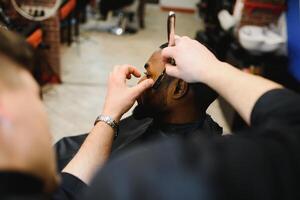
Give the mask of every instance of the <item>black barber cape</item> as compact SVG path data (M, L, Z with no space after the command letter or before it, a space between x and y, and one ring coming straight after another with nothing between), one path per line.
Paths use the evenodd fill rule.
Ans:
M201 130L205 130L210 134L222 134L222 129L212 120L210 116L206 115L196 123L181 125L171 125L169 124L159 125L150 119L140 120L135 120L133 116L121 121L120 126L119 136L115 141L113 145L114 153L120 152L124 152L137 146L140 144L147 143L152 140L171 137L178 135L185 137L192 134L201 134ZM70 174L66 173L61 173L61 184L54 194L43 194L43 184L41 180L30 175L13 172L0 172L0 199L10 200L12 199L16 200L20 199L41 200L67 200L80 199L81 194L86 190L87 185L77 178ZM81 135L81 136L66 138L59 142L56 146L58 154L58 163L61 170L73 157L83 142L87 135Z
M263 95L256 104L251 116L251 129L243 131L239 134L214 138L206 138L198 134L187 140L173 139L160 141L145 148L134 149L125 155L115 158L110 162L98 173L84 199L127 200L197 200L201 199L252 200L300 200L300 194L299 182L300 178L300 96L287 90L281 89L270 91Z
M43 193L43 187L44 185L41 179L31 175L12 171L0 171L0 199L3 200L71 200L76 199L81 196L83 192L87 187L87 185L77 178L67 173L62 173L61 180L62 180L61 184L57 189L54 194L47 194Z
M216 123L213 120L209 115L205 114L198 122L194 123L180 125L170 124L161 124L149 118L141 120L137 120L132 116L129 117L123 120L121 120L119 128L119 134L113 144L112 149L112 157L125 152L138 146L161 139L177 136L183 137L187 137L196 134L205 134L209 136L218 135L222 135L222 128ZM87 136L87 134L71 137L67 137L60 140L55 146L57 157L58 168L60 172L74 156L77 152Z

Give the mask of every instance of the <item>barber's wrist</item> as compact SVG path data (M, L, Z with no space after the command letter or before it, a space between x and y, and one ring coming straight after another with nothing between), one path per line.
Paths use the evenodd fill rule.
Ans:
M211 87L212 86L211 84L219 80L219 77L222 76L227 75L226 72L228 68L232 67L232 66L225 62L223 62L219 61L214 64L210 66L210 67L207 71L207 72L202 75L202 80L199 81Z
M123 115L119 112L108 109L103 109L102 113L101 113L102 115L111 117L112 119L118 123L119 123L122 116Z

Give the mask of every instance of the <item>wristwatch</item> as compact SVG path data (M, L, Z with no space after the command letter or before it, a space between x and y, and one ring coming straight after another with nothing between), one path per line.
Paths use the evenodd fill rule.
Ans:
M112 117L103 115L99 115L96 119L94 123L94 126L99 122L101 121L105 123L110 126L110 127L114 129L115 133L115 139L118 135L118 129L119 125Z

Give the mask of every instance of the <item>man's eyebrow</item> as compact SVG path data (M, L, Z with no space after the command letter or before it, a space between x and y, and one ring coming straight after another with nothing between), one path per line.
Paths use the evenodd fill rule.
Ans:
M149 64L147 62L144 66L145 69L149 68Z

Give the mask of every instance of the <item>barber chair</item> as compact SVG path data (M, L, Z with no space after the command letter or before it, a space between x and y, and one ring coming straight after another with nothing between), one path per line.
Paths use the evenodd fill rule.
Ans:
M60 26L61 30L61 42L64 43L67 39L67 44L70 45L73 41L73 28L75 28L75 36L79 36L79 20L76 19L75 10L76 12L76 5L77 1L75 0L63 0L59 11L59 15L61 24Z
M9 29L11 25L11 21L9 17L7 16L6 15L4 11L5 11L5 9L1 3L0 1L0 23L1 27L7 27Z
M43 35L43 31L40 24L36 23L38 24L33 24L24 30L22 34L26 36L26 40L32 47L37 48L39 47L44 48L45 46L46 45L42 44Z
M117 24L110 28L109 29L108 31L113 34L118 35L118 36L126 34L126 33L133 34L137 32L137 29L130 27L129 23L134 21L134 17L137 16L139 27L139 28L143 29L145 27L144 20L145 4L145 0L135 0L133 4L129 6L127 6L119 10L115 11L114 10L114 15L117 16Z
M137 30L131 27L129 27L129 22L133 22L134 13L132 12L131 7L129 8L130 7L117 11L115 11L115 13L117 16L117 24L111 28L110 28L109 32L114 33L112 34L119 35L117 36L123 35L126 33L131 33L133 34L137 32Z
M75 14L76 20L77 20L81 23L85 23L87 20L87 6L89 5L93 5L97 4L94 2L97 0L77 0Z
M218 14L222 9L229 10L232 12L234 3L235 3L235 0L202 0L197 4L199 16L203 19L206 25L206 26L211 25L216 25L219 23L218 20Z
M233 37L233 30L229 30L227 31L223 30L218 19L218 15L221 10L228 10L231 14L233 11L233 7L236 0L202 0L198 5L199 14L203 19L205 23L205 31L198 31L196 34L196 39L203 44L213 52L220 60L225 61L226 53L227 48L234 38Z
M8 5L0 3L0 23L8 29L18 33L25 37L27 42L34 48L38 50L34 52L36 53L36 58L42 57L45 52L41 50L45 50L51 47L43 41L43 34L44 36L43 26L38 22L23 20L19 18L12 18L5 12L10 9L6 9ZM47 83L60 83L61 81L59 77L53 70L51 66L44 60L37 59L35 63L35 67L31 73L39 84L43 85Z
M17 32L25 37L27 42L33 47L36 48L40 47L40 45L42 45L43 32L41 24L36 22L32 22L28 23L20 22L17 20L13 20L9 17L8 17L4 11L6 9L2 6L4 5L0 5L0 21L3 25L3 26L7 27L7 29Z

